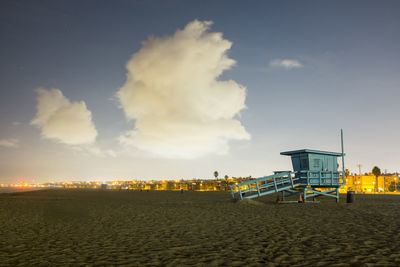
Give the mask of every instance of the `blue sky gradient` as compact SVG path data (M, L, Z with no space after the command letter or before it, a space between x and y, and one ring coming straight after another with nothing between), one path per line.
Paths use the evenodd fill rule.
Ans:
M346 165L353 172L358 172L357 164L362 164L362 172L370 171L375 165L389 172L399 171L400 131L400 51L400 1L0 1L0 35L2 39L0 53L0 139L19 139L19 147L0 147L0 183L10 183L20 179L30 181L69 180L96 180L116 178L160 179L165 178L211 178L216 169L222 175L255 177L269 174L275 170L291 169L289 158L278 155L281 151L305 148L340 151L339 130L343 127L345 135ZM121 133L132 128L135 122L126 120L115 95L126 79L126 63L142 46L142 42L150 36L169 36L195 19L214 21L210 31L223 33L223 37L234 44L227 54L238 64L222 74L221 80L232 79L247 87L246 108L238 118L253 138L248 141L231 141L229 155L210 155L195 159L167 159L145 155L118 143L117 138ZM59 88L70 101L85 101L98 131L97 143L102 148L115 150L118 156L111 158L88 155L70 147L41 138L39 130L30 124L36 112L36 95L34 88ZM270 62L276 59L292 59L301 63L303 67L290 69L270 67Z

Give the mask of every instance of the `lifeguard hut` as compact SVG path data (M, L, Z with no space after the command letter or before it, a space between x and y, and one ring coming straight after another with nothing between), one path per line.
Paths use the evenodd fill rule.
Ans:
M230 186L233 199L254 198L274 193L281 192L281 202L285 202L285 197L293 195L298 195L303 202L307 202L307 198L313 197L326 196L336 198L337 203L339 200L339 188L345 183L344 174L344 160L343 137L343 133L341 130L341 136L342 152L340 153L306 149L283 152L279 154L284 155L291 156L293 171L277 171L272 175L259 178ZM342 157L342 171L338 171L338 157Z

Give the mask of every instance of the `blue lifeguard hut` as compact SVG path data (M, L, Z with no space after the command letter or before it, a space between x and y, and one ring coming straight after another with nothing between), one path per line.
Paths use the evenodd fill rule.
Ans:
M345 183L344 174L344 162L343 133L341 130L341 135L342 153L306 149L283 152L279 153L282 155L291 156L293 171L277 171L272 175L259 178L231 186L232 199L254 198L274 193L281 192L281 202L285 202L285 197L293 195L298 195L302 202L306 202L307 198L323 196L334 197L338 203L339 199L339 188ZM342 157L342 171L338 171L338 157Z

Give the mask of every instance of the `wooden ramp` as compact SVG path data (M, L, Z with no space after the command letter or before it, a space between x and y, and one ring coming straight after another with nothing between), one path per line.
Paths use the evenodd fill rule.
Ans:
M235 185L231 185L230 187L233 199L241 199L246 198L250 199L270 194L287 190L292 189L299 185L298 182L299 179L292 176L292 172L288 171L289 172L282 172L269 176L267 176L244 182Z

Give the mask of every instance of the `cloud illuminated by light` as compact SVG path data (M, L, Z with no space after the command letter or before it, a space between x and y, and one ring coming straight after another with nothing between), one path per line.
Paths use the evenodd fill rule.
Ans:
M89 144L94 142L97 136L97 132L93 123L91 112L88 110L84 101L76 102L70 102L62 93L59 89L53 89L47 90L39 87L36 91L38 95L37 113L31 124L36 126L41 129L41 134L43 138L54 140L58 142L70 145L74 145Z
M119 140L123 143L132 145L139 149L170 158L193 158L211 153L220 154L228 153L228 140L247 140L251 138L236 116L245 108L246 88L232 80L225 81L218 79L223 72L229 69L235 64L234 60L228 57L227 52L232 46L231 42L223 38L222 33L208 31L213 22L196 20L191 22L182 30L177 30L172 36L160 37L151 37L144 42L140 51L133 55L127 64L127 80L117 94L118 98L127 118L135 121L135 128L121 136Z

